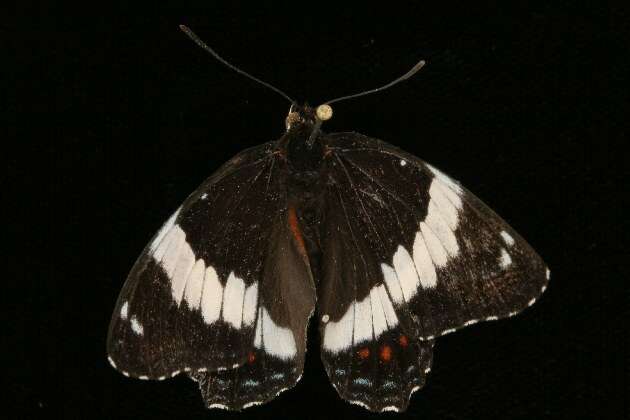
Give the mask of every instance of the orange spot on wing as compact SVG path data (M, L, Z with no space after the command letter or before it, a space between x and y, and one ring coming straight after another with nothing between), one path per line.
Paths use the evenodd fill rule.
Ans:
M248 355L248 361L251 365L256 359L256 357L254 353L250 351Z
M381 347L380 356L381 360L385 362L389 362L391 360L392 354L391 346L385 345Z
M366 359L369 357L370 353L370 352L369 348L365 347L357 351L358 356L362 359Z
M294 237L297 243L299 252L306 260L307 254L304 241L301 230L299 226L297 215L294 207L289 205L288 212L288 220L289 226Z
M408 340L406 336L405 335L401 335L399 338L399 344L403 347L407 347L408 345Z

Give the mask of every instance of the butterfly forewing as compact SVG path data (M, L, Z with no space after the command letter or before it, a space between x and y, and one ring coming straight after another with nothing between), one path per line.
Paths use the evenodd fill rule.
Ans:
M109 362L126 375L146 379L162 379L187 371L204 385L240 376L261 383L267 374L275 380L275 385L266 384L271 389L293 386L302 370L306 324L314 305L314 291L310 274L289 232L287 201L282 179L286 174L276 161L273 144L269 143L243 152L231 160L194 192L165 224L144 251L133 268L121 293L111 321L108 342ZM255 391L237 394L231 389L217 390L207 397L207 404L239 409L247 404L266 400L266 394ZM303 281L303 288L290 288L287 278L298 278ZM299 312L288 306L291 299L300 303ZM290 255L299 255L294 262Z
M376 411L405 408L408 396L397 401L387 400L387 392L375 390L383 384L394 363L407 368L411 367L409 349L414 349L419 356L415 386L424 384L424 369L429 368L432 340L436 337L477 322L511 316L531 304L543 292L548 280L548 272L544 264L527 243L471 193L430 165L383 142L353 133L327 135L324 141L328 149L325 225L322 246L324 278L319 310L326 322L322 322L322 357L330 377L341 396ZM373 384L363 394L348 391L359 384ZM401 377L397 380L407 385L412 379Z

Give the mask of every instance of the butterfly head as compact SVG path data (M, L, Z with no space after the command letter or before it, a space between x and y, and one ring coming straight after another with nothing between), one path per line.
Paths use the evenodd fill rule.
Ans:
M332 116L332 108L327 104L322 104L315 108L309 106L308 104L300 105L293 103L286 118L285 123L287 131L297 128L313 129L319 126L323 122L329 120Z
M323 122L331 118L332 114L332 110L329 105L325 104L314 108L307 104L301 105L293 103L286 118L286 127L287 131L280 141L280 146L284 154L292 169L297 172L309 172L316 171L320 166L324 153L324 148L322 144L316 140L324 133L320 129Z

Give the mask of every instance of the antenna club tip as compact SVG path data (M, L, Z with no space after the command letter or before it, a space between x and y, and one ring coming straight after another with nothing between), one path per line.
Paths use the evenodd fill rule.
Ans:
M333 112L333 111L330 105L326 104L321 104L323 105L319 105L316 109L316 115L318 119L322 121L326 121L332 118Z

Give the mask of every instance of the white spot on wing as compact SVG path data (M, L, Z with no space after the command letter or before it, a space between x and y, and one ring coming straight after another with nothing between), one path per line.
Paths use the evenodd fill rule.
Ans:
M451 230L455 230L457 228L459 220L459 210L461 209L462 203L460 198L454 194L451 194L450 200L446 191L445 193L445 187L441 186L439 180L434 179L431 184L429 191L431 201L437 208L440 214L448 225Z
M393 257L393 265L400 284L405 301L408 301L415 295L420 284L420 280L413 261L407 250L401 245L399 245L397 250Z
M383 306L382 306L379 294L379 287L373 287L370 291L370 302L372 313L372 325L374 337L379 337L383 332L387 330L387 324Z
M368 379L359 377L360 378L355 378L353 382L360 385L367 386L371 386L372 384L373 383L369 380Z
M425 241L425 243L430 254L433 262L436 267L443 267L447 264L448 260L448 255L445 249L440 240L434 233L432 230L425 222L420 222L420 228Z
M246 288L245 295L243 305L243 325L249 326L253 324L255 320L256 316L258 301L258 282L255 282Z
M223 302L222 317L224 321L230 324L236 329L240 329L243 316L243 305L244 301L245 285L242 279L238 277L232 272L231 272L228 277L223 296Z
M456 237L454 233L441 215L440 210L432 199L428 206L428 212L424 221L439 240L443 248L449 256L453 257L458 255L459 251L459 248Z
M404 302L402 291L398 278L394 269L390 266L382 262L381 267L385 283L393 301L397 304Z
M184 238L181 244L173 273L171 277L172 294L173 298L179 306L183 297L187 279L195 263L195 256L190 246L186 240L184 234Z
M413 257L415 266L419 276L420 282L423 288L432 288L436 286L437 282L437 274L432 260L423 237L422 232L417 232L414 242L413 249Z
M112 367L117 368L116 364L110 356L107 357L109 362Z
M125 301L122 306L120 312L120 318L124 320L126 320L128 316L128 301Z
M401 159L400 164L402 166L406 166L407 162L405 161L407 160Z
M140 336L142 336L144 331L143 327L140 323L135 316L132 316L130 322L131 328L134 333Z
M353 342L355 345L364 341L371 340L373 336L371 307L370 301L367 297L365 299L354 304L355 315L354 318L354 331Z
M171 228L164 237L161 241L159 245L153 252L153 257L155 261L159 263L163 258L171 243L173 239L177 237L177 233L175 229Z
M223 297L223 287L219 281L216 271L212 266L206 267L202 297L201 302L202 316L205 323L210 324L215 322L220 318L221 304Z
M390 381L387 381L383 383L382 387L388 389L394 389L396 388L396 384L394 382Z
M180 249L184 245L185 241L185 233L177 225L173 227L173 236L170 241L170 243L161 261L161 265L167 274L169 278L173 279L173 273L177 265L179 259Z
M193 309L197 309L200 307L204 281L205 269L205 265L203 259L197 260L190 273L186 282L186 285L184 293L184 298L188 304L189 308Z
M262 308L258 308L258 315L256 323L255 335L254 340L254 346L257 348L262 348L263 344L263 340L262 333L263 335L262 326L263 321L262 318Z
M162 226L157 235L150 245L150 249L153 254L156 250L160 245L167 234L172 228L177 217L181 209L181 207L175 211L163 226Z
M242 383L244 384L242 385L253 387L253 386L257 386L261 383L260 382L255 380L249 379L248 379Z
M391 301L387 293L386 287L382 284L377 287L379 294L380 299L387 323L388 327L392 328L398 325L398 319Z
M293 358L297 352L296 345L292 331L288 328L280 327L273 321L264 307L260 307L256 331L256 337L254 345L258 348L263 348L265 352L271 355L285 360Z
M329 320L329 316L328 314L324 314L322 317L321 321L324 323L327 323Z
M216 403L209 405L209 407L207 408L214 409L214 408L219 409L228 410L228 406L222 404Z
M507 232L505 231L501 231L500 234L504 241L508 246L510 246L514 245L515 241L513 237Z
M328 352L337 353L359 343L367 340L376 339L385 331L398 325L398 319L384 284L371 288L369 295L359 302L353 301L348 307L345 313L337 322L329 321L324 328L323 339L323 346Z
M369 410L369 406L363 402L358 400L348 400L349 403L360 406L364 408Z
M352 302L344 315L336 322L331 321L327 323L324 330L323 347L328 350L335 353L352 346L354 318L354 310L355 302Z
M462 193L462 189L460 185L455 181L434 167L426 163L426 165L429 169L440 182L446 187L459 195Z
M512 261L512 259L508 252L503 248L501 250L501 254L499 259L499 263L501 267L501 268L505 269L511 265Z

